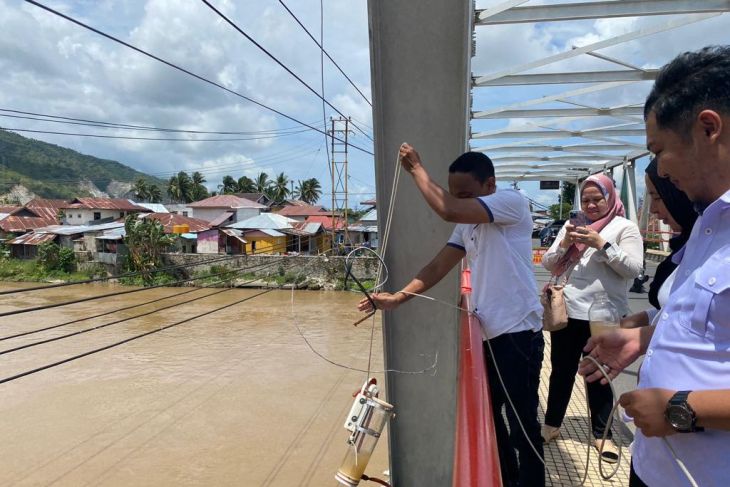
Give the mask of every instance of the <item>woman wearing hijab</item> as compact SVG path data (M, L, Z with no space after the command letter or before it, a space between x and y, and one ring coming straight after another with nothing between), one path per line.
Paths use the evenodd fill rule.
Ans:
M681 191L668 179L659 177L657 170L657 163L654 158L647 167L645 178L650 207L650 212L669 226L676 235L668 241L671 253L657 268L649 289L649 302L655 308L629 316L621 321L621 326L627 328L642 326L648 326L666 301L672 286L675 271L678 264L673 261L674 257L684 246L688 240L698 215L686 194Z
M641 272L643 263L643 242L637 225L625 218L624 208L617 194L613 181L606 175L594 175L587 178L581 186L581 208L587 220L587 225L577 227L568 222L562 228L553 244L543 257L542 264L556 276L568 276L563 292L569 319L566 328L551 333L551 372L547 407L542 434L544 441L548 442L558 437L570 398L583 348L590 336L588 312L596 294L604 292L622 317L629 313L628 289L632 281ZM601 450L600 445L612 407L612 396L609 386L594 382L587 386L594 444L605 461L613 464L618 458L618 452L613 442L607 441ZM612 438L609 430L607 437Z

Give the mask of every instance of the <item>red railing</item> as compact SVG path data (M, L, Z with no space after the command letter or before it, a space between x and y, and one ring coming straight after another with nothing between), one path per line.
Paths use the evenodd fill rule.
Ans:
M457 393L457 407L453 487L502 487L498 452L483 349L481 328L477 319L465 311L461 311L460 326L460 346ZM471 282L469 270L465 269L462 274L461 308L470 309Z

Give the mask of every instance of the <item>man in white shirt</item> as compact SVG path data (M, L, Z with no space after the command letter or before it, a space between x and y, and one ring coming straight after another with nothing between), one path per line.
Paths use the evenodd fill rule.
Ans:
M540 487L545 485L542 442L537 414L539 378L544 346L541 320L542 310L532 269L532 251L531 244L532 222L528 201L514 189L497 191L492 161L483 153L467 152L456 159L449 168L449 192L442 188L432 180L423 166L419 155L410 145L402 144L400 152L401 165L410 173L429 206L446 221L457 223L451 238L441 251L400 292L374 294L371 299L379 309L393 309L411 298L411 293L423 293L437 283L466 256L470 259L473 293L472 310L480 319L484 334L490 342L484 341L485 356L493 360L488 372L502 476L504 486ZM497 367L527 433L529 441L525 438L514 411L507 404L507 397L497 375ZM366 298L358 307L369 312L371 304ZM503 406L508 417L510 434L502 416Z
M667 177L693 201L701 214L684 249L675 256L678 267L668 300L659 314L656 326L622 330L590 339L584 351L609 367L612 378L644 353L638 389L622 395L620 402L639 430L634 441L630 486L684 487L693 483L704 487L725 487L730 481L730 301L730 46L720 46L682 54L661 69L645 105L648 149L657 156L659 176ZM590 381L600 379L593 362L583 362L580 372ZM680 467L679 460L686 466L689 476Z

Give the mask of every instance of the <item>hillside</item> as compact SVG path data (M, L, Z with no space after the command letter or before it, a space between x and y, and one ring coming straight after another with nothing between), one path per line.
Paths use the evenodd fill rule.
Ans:
M132 183L141 177L154 184L158 184L164 193L165 182L135 170L116 161L101 159L79 153L70 149L28 138L0 129L0 195L4 195L19 185L40 197L66 199L78 196L94 196L103 193L113 197L124 197L131 187Z

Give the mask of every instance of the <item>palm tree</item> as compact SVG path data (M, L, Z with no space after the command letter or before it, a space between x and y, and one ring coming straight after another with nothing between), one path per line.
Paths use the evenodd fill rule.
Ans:
M268 178L268 176L265 172L261 172L256 178L255 183L256 192L261 193L266 193L268 194L270 187L272 183Z
M160 203L162 200L162 193L160 187L157 185L150 185L148 188L148 196L149 202L154 203Z
M291 191L289 188L289 180L287 176L282 172L277 176L275 181L271 184L270 189L270 197L274 200L275 204L279 204L283 203L286 198L290 195Z
M311 178L306 180L298 182L298 186L295 192L298 198L308 204L315 204L319 199L322 193L320 182L315 178Z
M172 176L168 182L168 186L167 191L169 196L175 201L182 203L188 203L193 201L193 190L194 188L193 181L187 173L181 170L176 176Z
M246 176L242 176L242 177L238 179L237 184L238 188L238 192L245 193L255 193L257 188L256 187L256 183L250 178Z
M142 178L140 178L134 183L133 188L134 195L137 200L144 201L148 200L150 197L149 192L149 188L146 181Z
M193 186L192 191L192 195L193 201L198 201L207 198L209 195L207 188L204 184L206 180L203 174L197 171L192 174L192 182Z
M232 194L238 191L238 185L235 179L231 175L227 175L223 177L222 182L218 187L222 195L223 194Z

